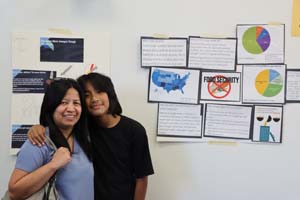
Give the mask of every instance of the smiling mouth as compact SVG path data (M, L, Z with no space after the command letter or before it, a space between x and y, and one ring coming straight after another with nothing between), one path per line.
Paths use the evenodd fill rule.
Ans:
M67 115L63 117L66 119L71 120L76 119L76 116L74 115Z
M91 108L94 109L99 109L103 106L99 104L95 105L92 105Z

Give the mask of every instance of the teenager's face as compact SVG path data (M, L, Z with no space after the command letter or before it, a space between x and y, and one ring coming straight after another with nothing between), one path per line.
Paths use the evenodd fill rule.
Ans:
M80 118L82 110L79 94L74 88L70 88L64 97L61 102L57 107L53 114L54 123L56 124L59 129L63 130L72 129L75 124L77 123Z
M108 113L109 107L109 100L108 96L106 92L101 92L97 90L88 82L87 82L85 86L85 99L88 111L92 116L99 117L104 115Z

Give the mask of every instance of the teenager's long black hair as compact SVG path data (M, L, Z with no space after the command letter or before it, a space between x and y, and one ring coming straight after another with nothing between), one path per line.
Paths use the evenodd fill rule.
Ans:
M122 111L122 108L120 104L112 82L110 78L102 74L98 73L91 73L80 76L77 80L80 86L84 89L86 88L86 84L89 83L94 87L94 89L100 92L104 92L107 93L109 101L109 105L108 114L112 114L113 116L117 115L121 115Z
M61 104L62 100L70 88L74 88L79 94L82 110L81 115L79 121L75 125L73 129L72 133L78 142L80 146L90 160L91 160L91 147L87 125L86 107L85 104L84 94L80 86L75 80L71 79L62 79L58 80L55 80L46 86L45 94L43 100L40 113L40 124L46 127L49 127L49 131L50 137L57 147L57 148L62 147L67 147L70 151L70 147L67 140L54 122L53 115L57 107Z

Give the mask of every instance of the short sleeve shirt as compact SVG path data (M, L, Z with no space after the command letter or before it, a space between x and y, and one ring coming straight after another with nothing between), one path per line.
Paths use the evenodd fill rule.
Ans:
M57 171L56 176L56 186L61 200L93 200L94 198L94 172L92 163L87 157L76 140L74 138L74 151L72 155L71 161L65 166ZM30 173L49 162L52 159L53 151L51 148L46 145L40 147L33 145L27 140L23 145L20 150L17 158L15 168L25 171Z
M95 199L116 200L133 200L134 196L135 184L137 178L141 178L150 175L154 173L149 149L147 136L144 128L141 124L134 120L124 116L121 116L121 120L115 127L109 128L104 128L96 125L90 127L91 137L93 146L94 158L93 157L95 172Z

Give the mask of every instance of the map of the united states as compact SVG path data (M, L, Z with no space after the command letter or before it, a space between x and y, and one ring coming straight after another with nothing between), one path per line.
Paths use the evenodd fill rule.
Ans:
M183 88L186 84L187 79L188 80L190 73L189 73L185 75L181 78L179 74L172 72L155 69L152 74L152 81L156 86L161 87L169 93L172 90L180 90L182 94L184 93Z

